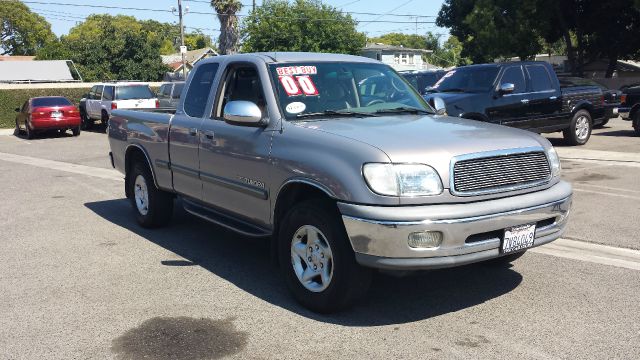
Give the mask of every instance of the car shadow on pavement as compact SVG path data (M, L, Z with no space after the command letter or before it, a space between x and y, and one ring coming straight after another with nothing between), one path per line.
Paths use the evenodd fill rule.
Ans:
M187 214L177 201L171 226L160 229L145 229L137 225L127 198L86 203L85 206L109 222L126 229L184 258L183 262L158 259L158 263L163 266L188 266L197 265L234 284L240 288L265 301L314 320L348 326L376 326L406 323L421 320L464 309L486 302L510 292L522 282L522 276L508 267L493 267L485 265L471 265L457 268L415 273L401 277L380 273L375 275L368 295L353 308L337 314L325 315L316 314L304 308L293 300L274 262L269 257L269 239L247 238Z
M602 136L623 137L636 137L634 129L630 127L630 129L628 130L617 130L604 132L592 133L592 136Z

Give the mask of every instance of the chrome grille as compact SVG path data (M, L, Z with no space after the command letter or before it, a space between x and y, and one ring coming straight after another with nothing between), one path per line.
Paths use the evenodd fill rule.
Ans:
M549 164L544 151L533 151L529 152L512 153L494 156L481 156L468 159L460 159L453 164L453 176L452 187L454 194L463 195L474 195L520 189L536 185L548 181L551 176Z

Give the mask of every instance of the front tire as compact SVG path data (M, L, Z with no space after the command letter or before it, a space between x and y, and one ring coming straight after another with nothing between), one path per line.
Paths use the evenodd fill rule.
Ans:
M134 209L138 223L145 228L151 228L164 226L170 222L173 211L173 196L169 193L163 191L156 188L149 168L145 162L137 161L132 165L131 172L127 178L129 189L128 193L131 194L130 200Z
M590 137L592 130L592 120L591 116L589 112L585 110L578 110L574 115L571 121L569 128L564 130L563 133L564 139L571 145L582 145L586 144Z
M633 117L633 122L632 122L635 134L635 135L640 137L640 110L639 110L637 111L636 111Z
M305 201L294 206L287 212L280 227L277 240L280 266L287 284L295 299L310 310L321 313L328 313L342 310L351 306L367 291L371 280L371 270L362 267L357 263L347 235L335 206L327 201L314 199Z

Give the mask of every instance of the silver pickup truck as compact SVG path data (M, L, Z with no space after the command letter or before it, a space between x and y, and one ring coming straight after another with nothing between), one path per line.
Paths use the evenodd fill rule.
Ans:
M537 134L493 124L445 116L437 103L434 111L403 78L388 66L369 58L341 55L305 53L260 53L213 57L202 61L193 69L175 114L115 109L108 128L113 166L125 175L125 192L142 227L155 227L169 224L175 197L180 197L187 212L245 235L271 239L271 249L295 298L313 311L332 312L352 305L368 288L372 269L405 270L445 268L483 261L502 263L514 260L531 247L551 242L563 234L571 206L572 187L560 179L560 161L551 144Z

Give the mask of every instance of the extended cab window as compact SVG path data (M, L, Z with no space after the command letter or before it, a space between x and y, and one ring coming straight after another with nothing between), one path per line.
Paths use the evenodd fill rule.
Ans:
M248 101L257 105L264 116L266 108L266 103L262 86L257 70L253 67L244 66L231 69L226 79L222 100L216 112L216 117L222 117L224 114L224 106L231 101Z
M219 65L218 63L207 63L198 67L189 85L183 107L186 114L192 117L203 117L207 102Z
M546 91L549 90L553 90L552 83L547 70L544 65L526 65L526 69L529 75L531 83L531 91L536 92Z
M513 66L506 69L502 77L500 85L511 83L515 86L513 93L515 94L520 93L524 93L526 90L526 85L523 72L521 66Z
M107 86L104 88L103 99L103 100L110 101L114 99L114 87L112 86Z

